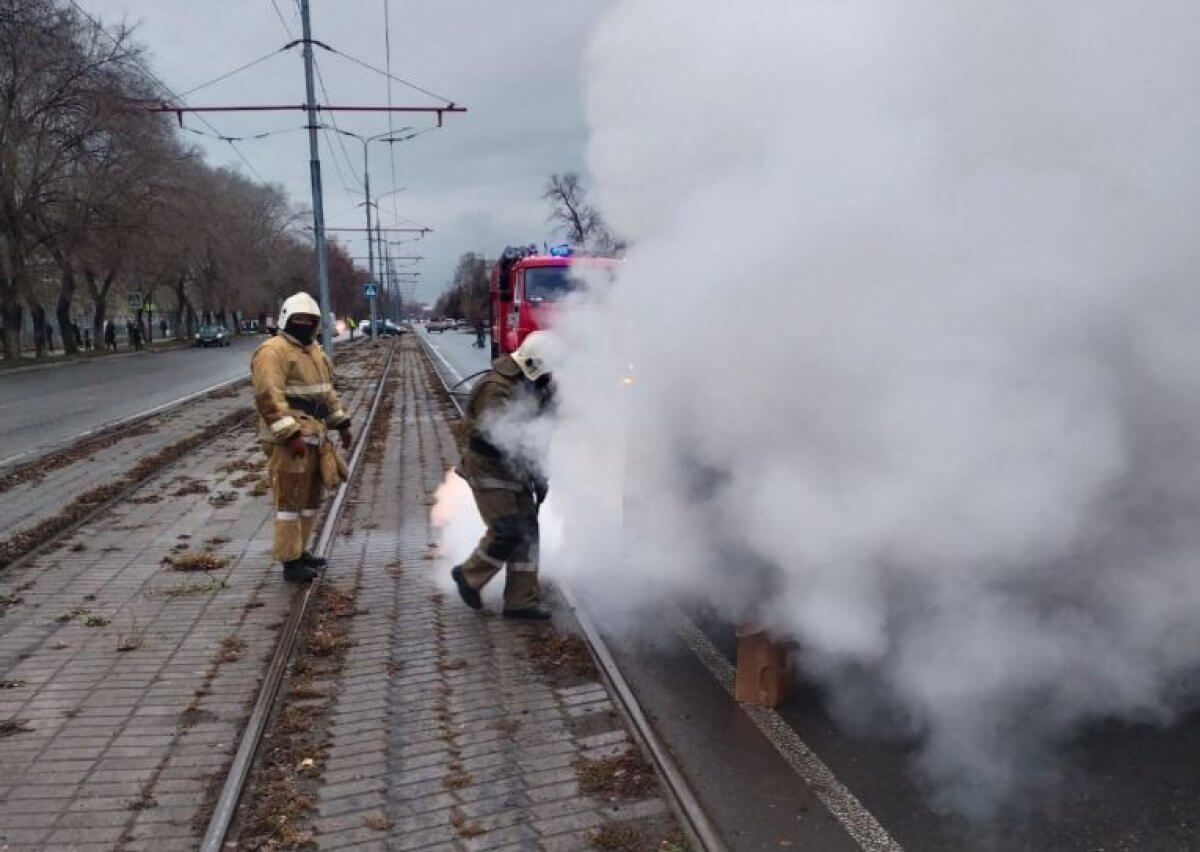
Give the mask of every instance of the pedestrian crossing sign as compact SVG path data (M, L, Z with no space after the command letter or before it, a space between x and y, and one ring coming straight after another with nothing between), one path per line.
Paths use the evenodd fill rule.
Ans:
M375 298L377 295L377 288L375 282L367 281L364 286L364 296L367 298Z

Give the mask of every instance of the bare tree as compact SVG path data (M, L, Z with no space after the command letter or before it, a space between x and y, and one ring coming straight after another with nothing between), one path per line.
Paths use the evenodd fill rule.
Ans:
M22 326L31 318L37 354L42 356L48 326L46 304L52 304L66 349L74 349L72 313L90 297L93 332L100 340L114 292L172 293L175 333L190 333L199 315L230 323L236 313L273 311L284 294L313 287L312 243L296 226L298 212L281 187L257 184L237 172L205 166L196 151L182 145L171 122L131 106L153 96L142 59L124 27L105 29L57 0L0 0L0 339L5 359L20 359ZM355 304L363 276L345 256L336 256L338 301Z
M487 321L489 314L489 286L487 261L481 256L469 252L460 256L451 285L438 299L434 307L434 315L469 319L473 321L482 320Z
M556 224L556 231L572 243L601 253L621 253L625 248L625 243L613 235L600 211L587 200L587 192L579 175L575 172L553 173L544 188L542 198L551 204L550 220Z
M81 162L105 147L112 139L105 121L112 113L112 81L134 58L125 30L118 30L116 37L101 36L94 24L83 22L75 12L45 0L9 1L0 6L0 227L7 256L5 281L0 291L0 308L8 358L19 358L23 306L31 312L39 355L44 347L45 309L34 291L32 273L37 253L46 251L48 239L57 234L53 207L77 195L75 183Z
M107 296L118 270L128 265L127 253L138 236L140 246L158 239L167 179L175 167L190 156L177 143L168 124L158 117L126 108L123 95L137 90L137 81L108 74L111 93L103 102L105 143L88 147L71 165L67 182L70 193L48 204L38 220L41 235L61 274L56 309L60 330L69 328L78 272L89 266L88 290L93 300L93 331L99 335L107 309ZM96 287L95 263L104 260L104 283ZM74 351L72 336L64 333L63 338L68 351Z

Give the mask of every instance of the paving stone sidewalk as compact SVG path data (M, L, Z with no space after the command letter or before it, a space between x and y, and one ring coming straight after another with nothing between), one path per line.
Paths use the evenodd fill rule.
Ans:
M332 551L329 582L355 594L359 613L350 620L351 645L325 718L328 748L315 794L316 812L311 828L321 849L434 850L534 850L563 852L596 848L597 830L627 842L613 849L683 849L682 843L660 845L660 838L673 835L671 818L657 790L635 798L581 794L576 762L620 755L631 746L603 686L595 681L560 686L535 668L526 648L531 627L500 619L494 600L489 612L475 613L464 607L442 577L446 568L435 559L429 513L435 489L457 459L449 418L454 416L414 342L406 339L399 352L389 438L381 457L367 465L354 497L354 514Z
M250 421L182 459L49 552L0 575L0 601L6 602L0 629L0 849L194 849L198 843L195 823L214 784L223 776L293 593L270 562L270 496L254 494L263 462ZM368 374L381 365L378 353L339 366L345 406L360 417L373 389ZM162 560L206 552L223 561L215 570L181 571Z

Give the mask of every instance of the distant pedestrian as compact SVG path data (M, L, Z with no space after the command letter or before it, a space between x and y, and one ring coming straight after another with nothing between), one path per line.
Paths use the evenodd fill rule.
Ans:
M44 328L45 332L45 343L47 351L52 351L54 348L54 337L52 325L47 321Z
M104 341L106 351L110 351L114 352L118 351L115 325L111 320L106 320L104 330Z
M83 349L83 344L82 333L78 323L72 322L71 327L73 338L77 349Z
M91 340L90 329L83 329L83 348L90 351L92 348L92 344Z
M162 319L159 324L160 334L160 338L165 340L167 333L168 325L166 320Z

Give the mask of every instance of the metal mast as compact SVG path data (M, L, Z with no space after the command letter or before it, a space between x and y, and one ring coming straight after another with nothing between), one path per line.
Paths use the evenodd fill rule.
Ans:
M317 105L315 99L309 0L300 0L306 91L306 104L309 136L311 187L314 222L314 232L318 274L322 345L332 360L333 354L331 303L324 223L322 182L321 178L318 139Z

